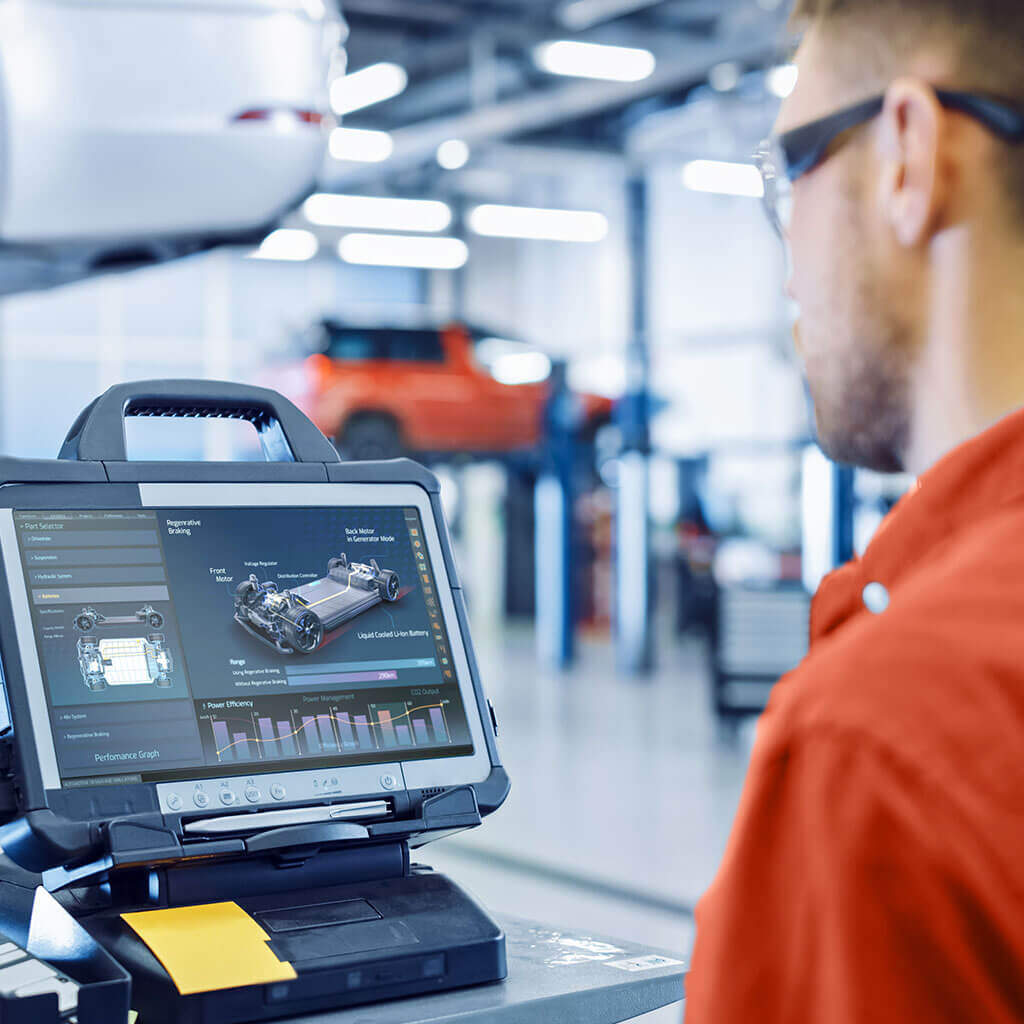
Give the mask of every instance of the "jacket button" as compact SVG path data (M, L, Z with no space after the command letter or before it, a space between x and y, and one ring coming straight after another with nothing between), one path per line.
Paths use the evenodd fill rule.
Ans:
M890 599L889 594L885 586L878 582L871 582L865 586L861 596L865 607L874 614L881 614L888 608Z

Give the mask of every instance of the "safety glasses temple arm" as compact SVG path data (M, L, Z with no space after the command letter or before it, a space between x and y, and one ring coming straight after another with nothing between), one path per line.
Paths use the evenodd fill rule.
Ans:
M867 122L881 112L884 104L884 97L876 97L819 120L779 135L779 141L786 160L785 175L793 182L810 171L824 159L831 144L843 132Z
M940 89L936 89L936 96L943 107L961 112L972 117L1005 141L1015 143L1024 142L1024 113L1003 101L980 95Z

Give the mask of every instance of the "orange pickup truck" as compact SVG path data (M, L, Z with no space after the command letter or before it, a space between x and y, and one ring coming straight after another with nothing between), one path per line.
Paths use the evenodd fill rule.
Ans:
M548 393L548 383L510 384L500 383L475 359L473 333L462 324L451 324L441 328L357 327L324 320L316 326L316 352L305 359L304 385L293 398L328 438L332 438L346 457L353 459L382 459L408 453L503 453L535 448L541 440L543 412ZM585 433L592 433L611 418L612 401L599 396L581 395Z

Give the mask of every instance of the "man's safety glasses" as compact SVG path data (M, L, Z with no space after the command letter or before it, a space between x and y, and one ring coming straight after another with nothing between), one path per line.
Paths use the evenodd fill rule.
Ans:
M882 112L885 99L884 94L862 102L810 123L772 137L761 144L755 156L763 181L765 206L771 223L783 238L787 236L791 207L791 192L793 183L815 168L840 148L836 141L845 133L872 120ZM1012 143L1024 143L1024 113L1003 101L971 93L936 89L935 94L940 104L947 109L958 111L972 117L1003 140Z

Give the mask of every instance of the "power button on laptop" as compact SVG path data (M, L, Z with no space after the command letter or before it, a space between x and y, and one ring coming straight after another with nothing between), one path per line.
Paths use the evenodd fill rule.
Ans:
M391 774L385 774L380 777L379 781L382 787L387 790L392 790L396 788L398 784L397 778Z

